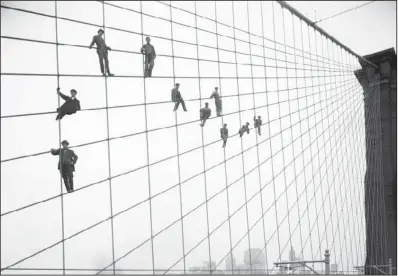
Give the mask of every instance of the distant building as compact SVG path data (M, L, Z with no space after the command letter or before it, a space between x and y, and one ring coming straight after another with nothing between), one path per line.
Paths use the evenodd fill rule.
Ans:
M226 259L226 273L231 273L237 268L236 264L236 260L233 255L232 253L227 255L229 256Z

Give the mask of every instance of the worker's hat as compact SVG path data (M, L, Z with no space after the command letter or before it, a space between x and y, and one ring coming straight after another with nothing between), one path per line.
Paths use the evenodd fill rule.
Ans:
M73 92L77 94L77 91L75 89L71 89L71 92Z
M100 32L104 33L104 30L102 29L100 29L99 28L98 33Z
M61 144L63 144L61 145L65 144L69 145L69 142L67 140L63 140Z

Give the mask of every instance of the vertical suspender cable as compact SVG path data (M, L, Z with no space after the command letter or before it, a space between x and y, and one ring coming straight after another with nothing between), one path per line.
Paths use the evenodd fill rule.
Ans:
M110 206L111 224L112 246L112 262L113 272L115 275L115 258L114 239L114 233L113 216L113 212L112 183L111 162L110 148L109 131L110 126L109 125L109 112L108 97L107 80L107 76L105 76L105 85L106 107L107 129L107 138L108 160L108 164L109 184ZM103 22L103 26L104 32L105 32L105 5L103 0L102 2ZM105 41L105 38L106 34L104 33L104 39ZM105 68L104 73L106 69L107 71L107 68Z
M180 159L179 144L179 140L177 114L177 109L175 112L175 118L176 126L175 124L176 132L176 138L177 152L178 174L179 187L180 203L180 210L181 228L182 242L183 262L184 274L186 274L186 267L185 252L184 231L183 209L182 198L181 178ZM170 4L170 14L171 36L171 42L172 54L173 76L173 84L175 84L175 62L174 49L173 28L172 11L172 7Z
M276 222L277 231L278 243L278 260L281 260L281 248L280 244L279 227L279 218L277 214L277 201L275 185L275 181L273 179L274 193L274 197L275 203L274 201L275 206ZM276 42L274 42L274 50L275 62L276 80L276 84L278 96L278 109L280 109L279 99L279 95L280 91L279 92L278 77L278 73L277 69L278 65L276 58ZM274 41L276 41L275 19L274 3L273 1L272 4L273 24L273 31ZM272 141L271 139L270 143L271 149L272 147ZM280 111L278 120L281 120L280 115ZM281 135L283 134L278 134Z
M152 202L151 183L150 178L149 161L149 152L148 131L147 110L146 88L146 79L145 77L143 82L144 86L144 96L145 118L145 127L146 143L147 159L148 167L147 165L148 179L148 186L149 200L150 222L151 240L152 262L152 274L155 275L155 264L154 251L153 236L154 238L153 231L153 225L152 206ZM143 20L142 1L140 1L140 5L141 25L141 32L142 42L144 45L144 39ZM144 56L143 54L143 64L145 64Z
M62 168L61 151L59 154L59 164L60 180L61 202L61 212L62 234L62 257L63 271L63 275L65 275L65 241L64 243L65 238L64 231L65 233L64 226L64 207L62 181L63 180L62 175ZM59 55L58 34L58 16L57 1L54 1L55 5L55 22L56 44L56 48L57 80L57 87L61 86L60 85L59 74ZM59 146L61 143L61 118L58 122L59 136ZM60 107L60 100L58 95L57 94L58 103L58 107Z
M264 209L263 205L262 188L261 174L260 170L260 166L259 147L258 136L257 132L255 128L253 128L256 133L255 132L256 138L256 142L257 162L257 166L259 181L259 189L260 193L259 194L260 198L261 210L261 217L263 229L264 249L265 251L266 249L265 224L264 219ZM256 105L254 93L253 67L252 54L251 49L250 18L249 5L249 1L246 1L247 5L247 13L248 25L249 49L250 57L251 77L252 89L253 95L252 93L253 102L254 114L256 117ZM256 261L261 255L262 251L260 252L259 252L257 256L252 257L252 261ZM264 41L264 38L262 38L262 41ZM258 126L259 128L262 126Z
M252 263L251 250L250 234L250 230L248 218L247 196L247 194L246 179L244 161L243 139L243 135L240 139L241 148L242 164L243 178L245 202L246 218L247 233L248 237L249 251L249 262ZM234 1L232 1L232 10L234 41L235 62L236 68L236 75L237 87L238 97L239 119L239 129L242 125L241 112L240 100L239 83L238 62L237 64L236 39L235 16L234 5ZM252 267L250 264L250 269L251 275L252 273Z
M265 39L264 29L263 8L263 3L264 2L260 1L261 10L261 14L262 38L263 53L264 71L264 80L267 103L267 105L269 104L268 95L267 83L266 60L264 37ZM273 187L275 185L274 180L274 170L272 164L272 160L273 152L271 144L271 140L270 142L270 146L271 162L270 160L271 166L271 171ZM268 128L268 136L270 136L271 131L270 127L269 118L269 107L267 106L266 108L267 112ZM267 248L265 245L266 270L266 273L269 274L268 267L268 255ZM267 242L266 237L264 232L264 240L267 246ZM275 199L275 193L274 195L274 201ZM264 217L265 213L263 213ZM279 242L278 245L279 247Z
M204 127L205 126L201 127L202 145L202 150L204 177L205 195L205 199L207 226L207 237L208 241L209 259L209 271L210 275L212 270L211 266L212 260L211 255L210 234L209 222L208 205L207 185L206 172L205 153L204 144L205 146L204 139ZM198 40L197 15L197 11L196 4L197 6L197 1L194 2L195 6L194 5L195 13L195 24L196 40L198 64L198 73L199 87L200 109L202 105L201 81L200 70L199 51Z
M229 197L228 180L227 170L226 159L226 150L224 146L223 150L224 162L225 181L226 189L227 205L228 223L229 232L230 254L232 268L232 271L226 271L227 275L229 273L234 273L233 251L232 242L231 222L230 219L231 219L230 212L230 201ZM217 59L218 71L219 83L220 99L222 99L222 91L221 71L220 66L219 45L218 23L217 16L217 1L214 1L215 7L215 20L216 32L217 54ZM224 119L223 121L224 116L222 114L221 118L222 124L222 128L224 125Z
M298 191L297 182L297 173L296 164L294 161L294 169L296 189L296 196L297 204L298 216L299 220L298 220L300 236L300 241L301 251L300 249L301 254L301 258L303 258L303 245L302 234L301 219L301 215L300 208ZM295 81L296 99L298 96L298 81L297 70L296 47L294 25L294 16L291 12L292 20L292 27L293 41L294 57ZM302 140L302 136L301 123L300 125L300 136L301 146L303 150ZM289 102L290 124L292 125L290 105L290 103ZM294 144L293 147L293 153L294 159L296 155L295 153ZM293 129L291 132L291 138L293 142ZM299 110L300 109L299 100L297 106ZM303 169L304 167L304 158L300 158L303 160ZM304 64L304 59L302 59L303 63L301 64ZM301 22L300 20L300 24L301 26ZM299 113L299 117L300 119L300 115ZM301 152L302 156L303 152Z
M308 113L308 103L307 88L306 71L304 71L304 75L305 93L306 97L305 98L305 102L307 117L306 115L307 123L307 128L309 128L308 119L309 118ZM303 62L303 66L305 69L305 58L304 49L303 28L303 23L301 19L300 20L301 25L300 23L301 42L302 46ZM310 230L311 226L310 225L310 218L308 210L309 210L307 186L306 184L305 190L306 196L305 194L307 209L306 207L307 213L308 229ZM313 248L311 233L309 233L310 237L311 257L313 259L314 259ZM304 169L304 176L305 182L307 178L307 174ZM303 138L302 128L300 123L301 138ZM303 145L303 139L301 139L301 142L302 150L304 150ZM304 255L302 251L302 258L304 258ZM310 66L309 64L310 68L309 70L311 71L311 64ZM303 165L304 163L304 157L303 159ZM302 154L304 153L303 151Z
M315 210L318 210L317 205L315 185L315 176L316 175L312 175L312 180L313 178L312 184L314 192L313 196L314 198ZM307 25L307 29L309 46L309 51L311 52L312 51L311 46L310 29L309 25ZM318 217L315 217L315 222L317 226L318 246L320 249L319 238L319 230ZM316 65L315 67L312 60L311 65L311 72L317 70ZM310 125L308 120L309 134L309 140L311 144L311 130ZM313 75L311 78L311 88L312 92L314 91L313 84ZM314 105L314 111L312 115L310 117L314 116L313 117L316 122L316 118L315 107ZM313 174L314 172L314 166L312 161L311 163L311 173ZM314 155L313 152L312 147L310 147L310 151L311 157L312 159ZM313 102L315 102L315 95L313 92ZM321 255L322 250L319 250L320 254ZM319 256L319 258L322 258L323 256ZM314 269L314 264L312 265L313 269ZM314 36L316 35L314 30ZM313 257L317 258L317 255ZM316 46L315 44L315 48L316 50Z
M288 196L288 187L286 181L286 167L284 151L285 149L283 141L283 133L280 135L282 148L283 149L281 153L282 157L283 170L284 170L283 176L285 188L286 206L288 222L289 236L289 240L290 246L292 249L291 237L291 233L290 214ZM286 89L283 93L287 93L288 97L288 102L289 106L288 110L290 115L290 100L289 96L290 92L288 80L288 72L286 67L287 61L287 56L286 51L287 51L285 34L284 13L284 9L285 8L281 7L282 20L283 38L284 51L285 55L285 59L284 64L285 62L286 80ZM278 98L279 116L281 119L281 108L279 94L281 93L278 93ZM282 121L283 120L279 119L281 132L282 130ZM289 116L290 120L290 133L291 131L291 116ZM278 69L277 67L276 71L277 77L278 75ZM283 255L283 251L279 253ZM294 145L292 145L292 148L294 148ZM278 82L278 77L277 79L277 84ZM280 254L280 258L282 257ZM294 159L294 154L293 157Z

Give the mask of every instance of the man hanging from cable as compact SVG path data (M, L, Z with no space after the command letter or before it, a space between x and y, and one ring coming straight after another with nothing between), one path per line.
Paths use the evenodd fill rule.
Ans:
M59 156L58 170L60 170L62 178L64 179L65 186L67 191L69 192L73 192L74 191L73 182L73 173L75 170L75 165L78 158L78 157L73 151L68 148L69 144L68 141L64 140L61 144L62 144L62 148L60 149L51 149L51 154L54 155L59 155L60 157Z
M227 124L223 124L225 125L220 129L220 133L221 137L223 140L223 146L221 147L225 147L227 142L228 137L228 133Z
M105 61L105 65L108 75L109 76L113 76L115 75L111 73L109 69L108 50L111 51L111 47L107 46L102 36L104 34L104 30L100 29L98 31L98 35L94 36L89 48L92 49L93 45L96 44L97 48L97 53L99 58L100 68L103 75L104 76L106 76L104 69L104 59Z
M215 87L215 91L211 94L210 99L213 98L215 98L215 104L216 108L217 116L221 116L222 108L222 102L220 98L220 96L218 92L218 87Z
M207 106L209 105L206 101L205 106L205 107L200 109L200 116L201 124L200 124L202 128L204 126L206 121L211 115L211 109Z
M79 100L77 100L76 96L77 92L74 88L70 91L71 95L71 97L65 95L60 92L60 88L57 88L57 93L61 98L65 100L65 103L59 108L57 108L58 116L57 114L56 120L60 120L66 115L70 115L75 113L81 109Z
M178 91L180 84L178 83L176 83L174 88L171 91L171 99L175 104L173 111L176 111L181 103L184 111L186 112L187 111L184 100L183 99L179 90Z
M259 115L257 120L255 116L254 117L254 127L257 128L258 128L258 134L261 135L261 127L262 123L261 116L260 117Z
M246 131L249 135L249 122L245 122L247 123L241 127L239 131L239 134L241 138Z
M147 44L143 45L141 49L141 53L145 55L145 61L144 77L151 77L153 68L154 66L154 60L156 57L156 53L153 45L150 44L150 38L148 37L146 37Z

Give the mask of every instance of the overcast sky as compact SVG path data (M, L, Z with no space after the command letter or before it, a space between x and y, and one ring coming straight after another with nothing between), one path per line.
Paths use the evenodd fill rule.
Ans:
M244 253L249 247L263 249L262 261L272 270L274 261L287 260L290 247L303 259L323 259L324 249L330 249L332 262L337 264L339 270L351 270L365 261L365 231L363 203L363 184L365 169L365 144L362 90L352 71L360 68L357 59L309 28L275 2L234 2L206 2L196 2L197 16L172 7L172 24L159 18L171 19L168 2L142 2L143 19L139 13L105 4L105 24L101 2L60 2L56 3L58 16L80 22L58 19L58 47L59 86L65 95L74 87L83 110L61 120L61 138L55 114L39 114L54 111L58 107L57 86L56 22L54 18L3 8L1 12L1 74L1 208L2 220L1 267L7 267L53 244L57 245L15 266L22 268L63 268L62 221L58 159L48 152L66 138L79 158L75 174L75 192L63 196L65 265L67 269L103 269L115 260L117 269L184 270L212 260L220 270L226 268L225 259L231 249L238 265L243 265ZM87 48L98 29L104 23L106 43L114 50L108 54L113 78L101 78L96 51ZM153 77L144 81L140 49L146 35L150 35L157 53ZM3 1L2 6L19 8L55 16L54 2ZM174 113L169 94L177 81L188 110ZM222 96L224 116L216 118L214 99L208 99L217 85ZM199 110L206 101L212 109L212 116L203 129L199 125ZM224 151L218 129L227 122L230 136ZM113 5L140 11L140 2L111 1ZM344 25L329 32L341 41L346 43L347 30ZM195 2L171 2L173 6L195 13ZM261 137L253 128L253 115L262 115L263 124ZM316 16L330 15L343 10L343 5L332 10L325 4ZM367 54L380 50L377 46L361 49L347 41L347 46ZM239 139L238 130L246 122L250 122L250 133ZM52 199L17 212L11 211L52 197ZM199 16L215 19L216 8L218 24ZM34 114L30 116L8 117L23 114ZM24 38L25 42L9 38ZM242 31L230 28L233 24ZM47 42L30 42L25 39Z

